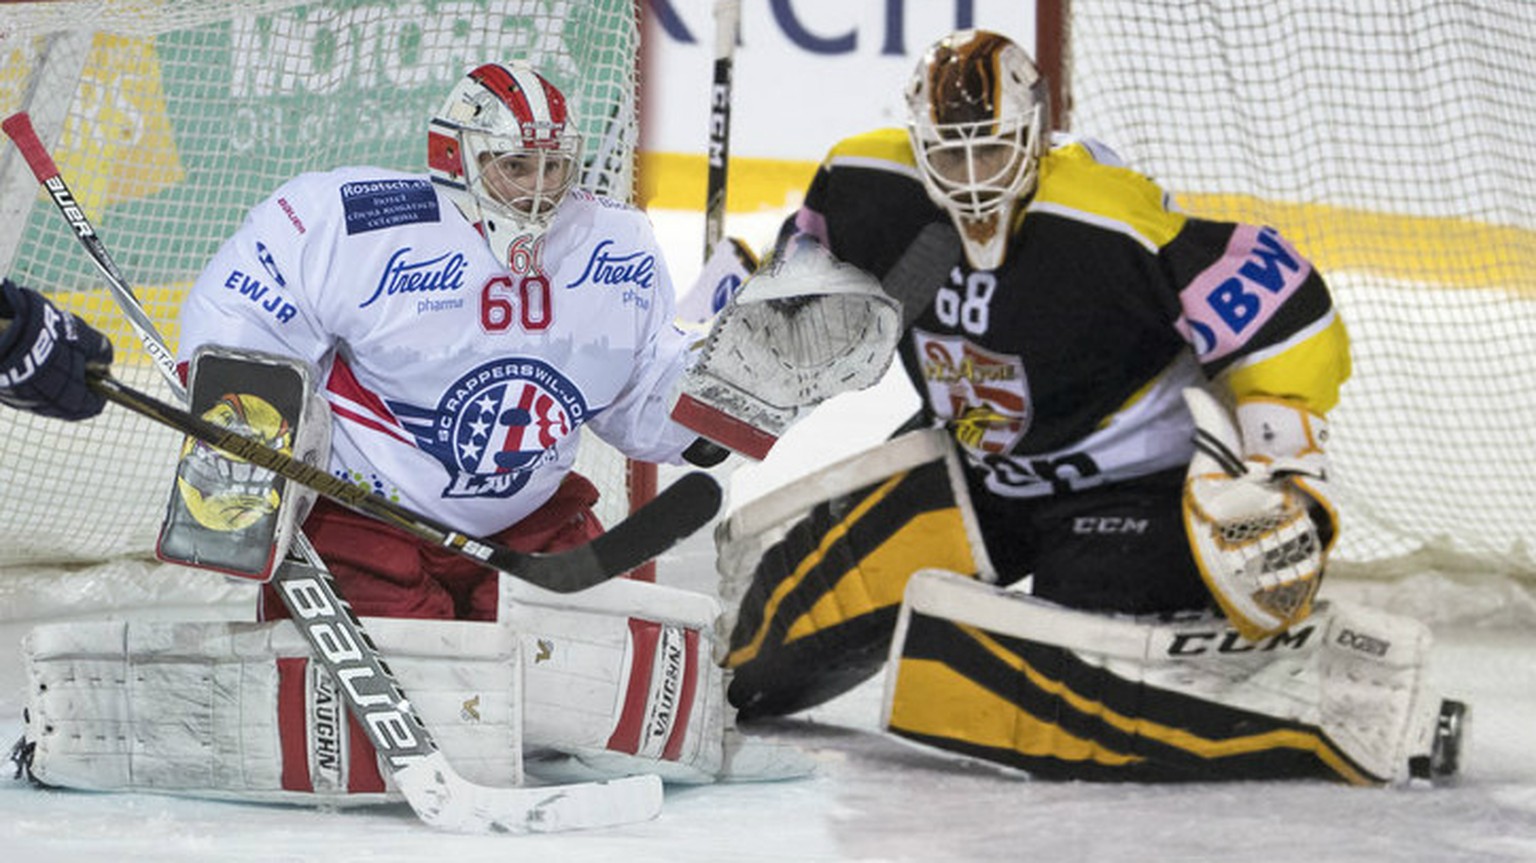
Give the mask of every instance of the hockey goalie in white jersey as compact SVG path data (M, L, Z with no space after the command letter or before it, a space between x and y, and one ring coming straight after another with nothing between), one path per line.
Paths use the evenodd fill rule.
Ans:
M675 325L671 278L646 215L579 188L583 144L560 90L524 63L481 65L461 80L428 126L426 175L359 166L301 175L258 204L197 279L182 310L179 359L187 368L194 411L313 461L407 507L523 552L555 552L598 535L594 486L572 469L583 426L635 460L710 465L727 452L670 417L681 400L695 425L709 429L775 377L766 367L741 391L742 369L703 357ZM474 782L515 785L525 769L551 780L652 773L680 782L779 777L804 772L797 757L733 737L712 644L717 606L714 598L622 578L570 597L552 594L499 574L329 501L277 493L235 461L191 442L183 454L159 547L161 557L263 580L282 562L284 545L301 526L356 612L367 618L385 656L451 761ZM32 682L27 743L31 772L42 782L102 790L135 789L261 800L368 802L391 796L366 737L342 719L335 684L280 623L43 627L27 641ZM895 350L894 306L866 281L841 290L839 327L769 353L784 360L767 435L827 392L784 394L801 375L855 349L875 380ZM829 257L784 262L753 289L777 298L836 281ZM784 306L798 321L772 321L775 309L758 308L768 326L710 335L747 351L810 320L803 297ZM284 617L284 606L268 584L259 610L262 621ZM286 370L301 383L287 391L255 396ZM93 674L104 667L154 670L143 675ZM858 307L871 317L847 326Z

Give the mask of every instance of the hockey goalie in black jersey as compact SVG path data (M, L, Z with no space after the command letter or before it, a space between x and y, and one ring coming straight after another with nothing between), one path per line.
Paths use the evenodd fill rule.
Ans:
M1329 498L1326 418L1350 372L1347 334L1321 273L1273 227L1210 221L1180 211L1168 193L1096 142L1049 135L1045 84L1022 48L994 32L958 31L933 45L908 85L909 128L877 130L835 144L777 245L813 241L874 276L904 305L900 358L923 406L903 437L833 472L844 490L782 510L784 518L734 519L719 530L723 592L740 600L725 664L735 671L728 695L744 719L793 713L844 692L888 664L884 727L908 740L1050 777L1150 781L1322 777L1369 785L1454 774L1463 705L1430 696L1422 685L1428 634L1415 622L1315 597L1338 526Z

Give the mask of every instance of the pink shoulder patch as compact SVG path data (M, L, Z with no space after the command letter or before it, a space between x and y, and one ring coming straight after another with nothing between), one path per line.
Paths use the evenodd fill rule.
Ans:
M812 236L825 246L829 244L827 223L824 215L808 208L802 207L797 212L795 218L795 225L799 232Z
M1183 315L1176 325L1182 335L1193 345L1200 360L1206 362L1227 356L1247 343L1305 281L1313 267L1273 228L1242 225L1235 230L1222 257L1197 276L1179 292Z

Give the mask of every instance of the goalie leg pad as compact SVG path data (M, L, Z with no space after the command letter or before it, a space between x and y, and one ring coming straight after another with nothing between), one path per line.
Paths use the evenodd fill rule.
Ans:
M33 629L24 640L28 685L26 739L34 744L31 773L44 784L98 791L140 791L242 801L350 805L401 800L381 771L366 735L347 714L341 694L290 623L111 623L52 624ZM369 619L364 622L424 722L431 728L445 756L471 782L503 786L520 784L522 772L518 642L504 627L481 623Z
M502 580L501 620L517 629L522 646L526 692L526 730L529 771L549 781L577 781L652 773L669 782L697 784L726 780L772 780L805 775L810 764L795 750L740 736L731 727L723 696L723 670L712 661L715 618L720 608L712 597L653 583L616 579L577 594L555 594L509 577Z
M956 459L951 456L909 469L854 492L817 505L761 556L737 614L725 663L734 672L728 696L743 718L793 713L826 701L874 675L884 661L906 580L918 569L935 566L970 574L989 573Z
M1430 754L1438 703L1425 691L1423 677L1428 631L1413 621L1358 607L1322 604L1313 618L1259 643L1247 642L1218 618L1207 617L1171 624L1085 614L937 571L912 578L893 645L882 725L897 736L935 749L1021 769L1039 778L1147 782L1322 778L1363 785L1406 781L1412 761Z
M183 447L156 550L161 560L262 581L269 580L315 498L315 492L188 436ZM329 456L331 421L326 403L315 395L314 372L301 360L205 345L194 354L189 373L189 401L191 412L219 426L260 441L306 464L323 467Z

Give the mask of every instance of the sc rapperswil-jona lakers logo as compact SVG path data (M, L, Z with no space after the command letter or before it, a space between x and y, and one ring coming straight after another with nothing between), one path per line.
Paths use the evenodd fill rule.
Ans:
M404 427L411 431L420 447L443 463L451 477L443 497L508 497L523 487L535 468L555 458L557 444L575 431L587 417L587 405L581 392L566 378L545 363L530 359L505 359L487 363L466 374L445 392L435 409L393 402L389 403Z

